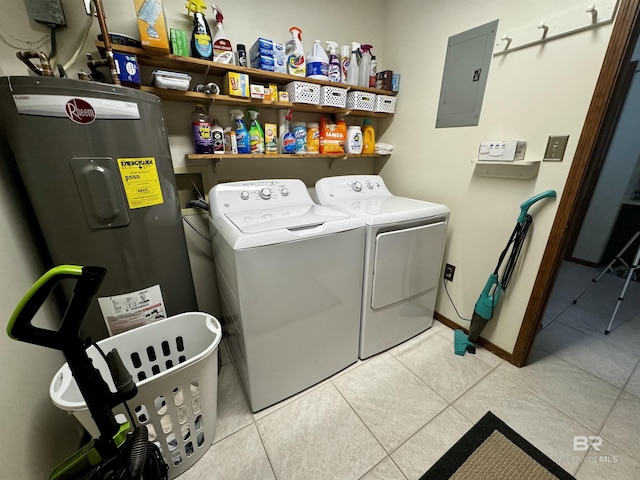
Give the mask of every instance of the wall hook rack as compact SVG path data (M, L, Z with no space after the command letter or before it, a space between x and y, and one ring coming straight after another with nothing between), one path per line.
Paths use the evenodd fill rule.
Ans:
M543 20L503 32L499 41L494 44L493 56L502 55L538 44L586 30L612 22L617 8L618 0L599 0L590 4L562 12L548 17Z

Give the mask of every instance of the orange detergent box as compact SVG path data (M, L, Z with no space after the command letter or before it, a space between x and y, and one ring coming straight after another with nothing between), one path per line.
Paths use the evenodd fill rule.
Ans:
M165 17L163 7L162 0L134 0L134 4L136 12L137 21L141 42L144 48L148 48L167 53L170 53L170 44L167 32Z

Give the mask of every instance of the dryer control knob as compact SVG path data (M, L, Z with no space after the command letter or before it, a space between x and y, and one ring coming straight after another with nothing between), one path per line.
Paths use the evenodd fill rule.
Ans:
M289 194L289 192L287 188L282 188L281 191L281 195L284 196L288 196Z
M267 200L271 198L271 190L268 188L263 188L259 191L259 195L262 199Z
M367 188L372 189L374 188L374 186L372 182L371 181L367 181L366 184Z
M240 195L242 200L248 200L249 198L249 193L246 191L242 191Z
M360 192L362 189L362 185L360 182L356 181L352 184L353 191Z

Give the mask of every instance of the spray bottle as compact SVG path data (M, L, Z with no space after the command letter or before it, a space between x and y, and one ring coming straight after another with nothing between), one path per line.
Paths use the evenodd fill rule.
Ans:
M374 54L371 59L370 72L369 88L374 88L376 87L377 77L377 62L376 57Z
M243 119L244 115L242 111L238 109L230 110L231 119L235 126L235 133L236 137L237 149L239 154L247 154L251 153L248 133L245 125Z
M372 60L371 49L374 48L370 45L366 44L361 46L362 54L362 58L361 63L359 67L358 86L363 87L369 87L371 70L371 58Z
M291 154L295 153L295 147L296 143L295 136L291 130L292 110L290 109L281 109L279 112L279 153L286 154Z
M206 7L204 0L189 0L186 5L188 13L194 13L193 32L191 42L191 57L206 60L212 60L213 56L213 50L211 33L209 25L204 16L204 11Z
M263 130L260 124L257 119L259 114L259 111L255 109L247 109L247 112L251 118L251 122L248 134L249 138L250 148L250 154L265 154L264 134Z
M341 48L341 56L340 60L341 64L341 83L346 84L347 80L348 69L350 61L349 59L350 53L349 46L344 44Z
M306 69L305 58L301 36L302 31L297 27L293 26L288 30L292 35L292 39L286 43L287 57L287 72L291 75L302 76L306 76Z
M329 62L328 75L329 81L336 82L341 82L341 63L337 53L339 47L337 43L333 41L327 41L328 58Z
M354 86L358 86L359 74L359 69L357 56L357 52L359 48L359 44L356 42L352 42L352 49L348 67L347 72L347 84Z
M216 33L212 39L213 47L213 61L216 62L228 64L233 64L234 55L233 54L232 45L229 39L226 35L223 29L223 15L221 10L218 6L214 5L212 7L215 12L216 26Z

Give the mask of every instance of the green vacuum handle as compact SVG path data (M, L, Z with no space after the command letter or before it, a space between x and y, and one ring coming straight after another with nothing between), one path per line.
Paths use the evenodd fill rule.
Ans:
M51 269L38 279L18 304L9 321L7 328L7 334L13 339L56 349L63 350L65 342L65 335L77 335L86 312L106 273L106 269L99 267L93 267L70 265L61 265ZM82 315L65 315L71 319L63 323L58 331L49 330L33 326L31 322L56 285L66 279L75 279L74 296L72 303L74 308L82 311Z
M528 211L531 206L537 202L545 198L556 198L556 190L548 190L537 195L523 202L520 206L521 211L517 221L519 223L524 221L526 217Z

